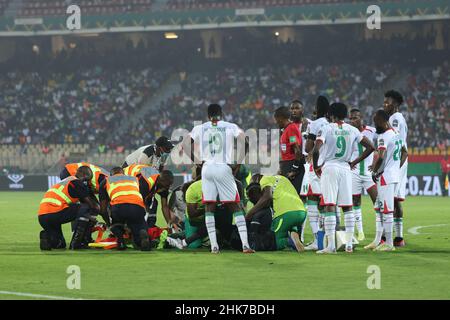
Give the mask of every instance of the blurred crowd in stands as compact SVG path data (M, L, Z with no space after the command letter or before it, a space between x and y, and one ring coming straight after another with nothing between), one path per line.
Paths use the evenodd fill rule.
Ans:
M449 49L438 52L428 50L432 37L404 41L400 39L363 41L351 46L340 35L333 36L336 42L324 51L326 39L315 38L304 48L290 41L286 43L266 42L256 39L242 46L245 39L236 34L225 39L223 59L200 59L195 44L189 41L168 44L160 50L150 50L140 43L136 48L130 45L118 53L111 50L102 54L87 50L82 54L62 52L56 58L30 57L19 53L15 56L16 62L0 68L0 144L43 144L42 153L51 152L45 145L57 143L89 143L99 154L111 150L121 151L154 142L155 138L163 134L170 136L175 128L192 128L194 120L205 120L205 106L214 101L224 105L226 119L237 123L244 128L276 128L271 115L276 107L289 104L293 98L304 101L307 117L311 117L315 98L320 94L325 94L333 101L342 101L365 112L367 121L371 124L370 116L382 103L381 93L386 82L395 78L395 84L404 84L405 88L398 88L405 96L404 112L409 126L409 147L450 147L449 127L450 89L450 68L444 58ZM173 74L180 74L182 91L159 105L153 105L137 123L120 134L115 134L118 128L125 124L165 82ZM168 50L175 46L179 50Z
M150 69L143 69L139 71L127 69L112 70L95 67L95 68L65 73L39 73L9 72L0 76L0 90L2 94L0 98L0 143L5 144L17 144L80 143L99 144L106 143L109 135L113 134L123 121L131 116L151 94L157 90L165 78L165 74L161 72L154 72Z

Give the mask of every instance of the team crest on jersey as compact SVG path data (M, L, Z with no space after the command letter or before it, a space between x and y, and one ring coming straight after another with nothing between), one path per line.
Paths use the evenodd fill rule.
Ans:
M296 142L296 140L295 136L290 136L289 138L289 142L292 143Z

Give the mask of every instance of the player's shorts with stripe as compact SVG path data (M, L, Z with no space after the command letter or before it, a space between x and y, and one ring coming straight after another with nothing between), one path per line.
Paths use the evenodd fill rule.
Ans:
M378 181L377 186L378 195L375 204L375 210L379 210L382 213L393 213L394 211L394 192L397 187L398 183L384 184L382 185L381 181Z
M345 168L339 165L326 165L322 169L322 173L320 181L321 185L322 196L321 205L337 205L343 207L353 206L352 195L352 180L351 176L352 174L350 168Z
M374 187L376 187L376 185L373 181L371 176L365 175L360 175L359 173L352 171L352 195L360 195L362 194L364 190L368 190Z
M305 173L303 177L300 193L300 196L306 196L308 195L309 187L309 179L310 171L309 173L310 165L311 164L306 164L304 165L305 169Z
M311 171L307 174L309 174L309 188L308 195L312 195L319 196L322 194L321 185L321 180L316 174L314 171Z
M218 164L206 162L202 168L202 189L203 203L213 202L217 202L218 198L222 202L230 202L239 203L240 199L236 183L230 166L226 164Z
M406 160L402 167L400 169L400 178L399 182L396 187L395 192L394 194L396 199L400 201L404 201L406 194L407 174L408 165L408 161Z

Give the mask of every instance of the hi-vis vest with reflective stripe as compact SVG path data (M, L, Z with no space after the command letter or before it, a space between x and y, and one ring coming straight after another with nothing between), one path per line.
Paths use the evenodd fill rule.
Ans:
M152 167L148 167L141 169L141 172L140 172L142 176L147 182L149 186L149 190L153 190L151 189L155 186L156 182L160 175L157 170Z
M99 182L98 182L100 175L101 174L105 175L107 178L108 174L104 169L94 165L85 162L82 162L78 163L74 163L68 164L65 166L70 175L73 176L75 175L78 168L82 166L86 166L90 167L93 173L93 177L91 181L93 187L96 193L100 192L99 191Z
M146 168L150 168L150 166L146 165L137 164L133 164L124 168L124 174L127 175L137 177L140 173L142 169Z
M124 204L133 204L138 205L145 208L143 199L141 194L139 191L139 183L137 178L132 176L119 174L107 178L106 187L107 192L109 196L111 205Z
M71 197L68 191L68 187L70 182L77 179L77 178L73 176L69 176L69 177L54 185L45 193L44 197L40 203L38 215L42 215L47 214L56 213L64 209L69 207L69 205L73 203L77 203L79 199Z

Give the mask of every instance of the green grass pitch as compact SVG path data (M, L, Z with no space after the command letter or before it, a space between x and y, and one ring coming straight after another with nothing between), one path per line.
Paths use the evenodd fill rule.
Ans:
M8 294L4 291L32 294L87 299L450 299L450 279L449 275L450 257L450 198L410 197L404 205L405 215L405 236L407 247L388 253L365 252L360 245L352 255L341 253L333 256L319 256L311 252L300 254L288 250L279 252L259 252L250 256L228 250L214 256L205 250L187 251L166 250L162 251L142 252L131 250L124 252L97 250L40 252L38 241L39 227L36 210L43 193L35 192L1 192L0 200L0 299L30 298ZM374 236L374 215L366 197L363 201L364 223L367 240L362 243L367 244ZM66 286L68 275L66 271L69 265L78 265L81 270L81 290L69 290ZM369 275L366 270L372 265L378 265L381 271L381 289L368 289L367 282ZM408 229L420 226L432 226L416 229L420 234L410 234ZM66 240L70 240L69 228L66 224L65 232ZM306 235L308 241L311 237L309 226Z

